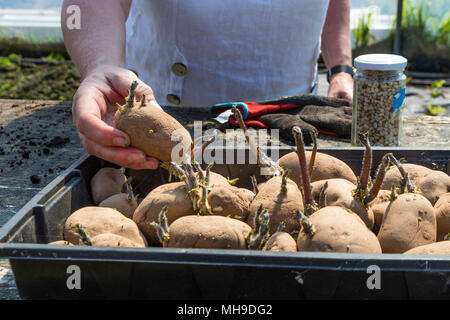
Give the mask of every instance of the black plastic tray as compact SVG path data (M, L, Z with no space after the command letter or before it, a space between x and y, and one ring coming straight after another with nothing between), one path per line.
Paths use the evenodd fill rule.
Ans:
M21 298L33 299L124 299L331 299L450 299L450 256L438 255L360 254L300 252L290 253L235 250L175 249L152 247L142 249L71 246L48 246L48 242L61 239L64 222L70 213L84 206L92 204L88 180L102 167L112 165L97 158L85 155L36 195L13 217L0 230L0 257L9 258ZM450 149L428 149L374 148L374 167L386 152L392 152L398 157L403 157L409 162L448 172L450 160ZM147 192L164 181L168 176L163 170L131 172L136 178L136 189ZM318 150L333 155L345 161L359 175L363 148L325 148ZM238 176L247 177L260 171L256 165L216 165L214 170L232 177ZM67 271L71 265L79 266L81 289L69 289L66 281L73 275ZM369 266L379 267L380 289L375 288L369 289L368 282L373 283L374 273L370 271ZM280 156L290 151L290 148L278 148ZM249 186L249 181L241 178L240 186ZM248 149L236 150L245 153L248 160Z

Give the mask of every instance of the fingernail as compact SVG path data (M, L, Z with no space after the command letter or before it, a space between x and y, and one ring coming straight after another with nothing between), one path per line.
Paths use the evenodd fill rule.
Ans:
M155 169L157 168L159 164L158 161L152 158L147 158L144 164L144 167L148 169Z
M128 156L128 161L132 163L136 163L140 162L141 163L145 161L145 156L143 154L139 153L133 153Z
M113 143L115 146L122 147L127 147L127 144L125 138L121 137L117 137L113 139Z

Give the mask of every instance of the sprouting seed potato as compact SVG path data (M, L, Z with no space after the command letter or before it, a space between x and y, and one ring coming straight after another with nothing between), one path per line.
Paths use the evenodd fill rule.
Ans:
M289 233L282 231L278 231L269 237L262 250L265 251L273 251L292 252L296 252L297 250L297 245L295 240Z
M390 203L390 199L391 191L387 190L380 190L379 194L378 195L369 205L374 217L374 223L378 230L379 229L382 223L383 218L387 208Z
M247 219L247 222L253 229L254 225L254 218L260 206L268 210L270 215L269 232L271 234L275 233L281 222L285 222L286 226L284 231L288 233L298 230L299 224L295 217L296 217L296 210L304 211L303 205L302 194L294 181L286 177L286 191L282 192L281 188L284 177L276 176L267 181L259 187L259 191L251 203L249 208L250 213Z
M137 202L130 199L129 198L128 194L124 193L119 193L109 197L101 202L100 202L98 206L101 207L106 207L115 209L121 213L128 218L132 219L135 210L136 210L137 206Z
M193 205L189 197L186 197L186 187L184 182L175 182L171 183L165 184L154 189L144 198L135 211L133 216L133 220L138 226L148 240L149 245L156 245L160 243L155 230L149 226L149 223L157 220L159 214L163 207L167 206L168 208L167 217L169 224L181 217L194 214L194 210Z
M339 178L331 179L317 181L312 183L312 191L314 199L319 203L319 195L325 183L327 182L328 186L324 192L325 194L325 200L328 206L339 206L350 210L358 215L365 223L368 228L372 229L374 222L374 216L371 207L367 208L354 198L352 194L356 187L354 184L347 180Z
M184 155L183 151L190 150L190 146L192 141L190 134L177 120L162 110L153 106L148 104L144 95L140 102L136 104L135 97L135 90L137 86L137 82L133 82L127 101L123 106L118 105L118 109L114 119L116 127L127 134L130 139L130 145L144 151L147 155L163 161L179 160L177 159L172 159L172 152L175 152L180 158Z
M311 182L328 179L337 178L345 179L356 185L356 176L349 166L344 162L334 157L324 153L318 152L317 151L314 163L314 168L311 175ZM286 170L291 170L290 178L295 182L296 182L299 188L302 186L298 156L294 151L285 155L279 159L278 164ZM305 151L306 161L309 166L312 151Z
M450 241L448 240L444 240L446 241L441 241L430 244L419 246L404 252L404 254L437 254L450 255Z
M243 222L235 219L221 216L209 216L192 215L182 217L174 221L169 227L169 237L168 241L163 243L163 247L184 248L197 248L220 249L247 249L247 245L246 238L249 234L251 230L250 226Z
M334 252L357 253L382 253L380 244L376 236L368 229L363 221L358 215L343 208L335 206L328 206L319 210L308 217L315 229L313 233L308 234L304 232L300 233L297 240L298 251L311 251Z
M314 200L311 184L311 166L307 166L306 154L303 141L302 132L299 127L294 127L293 132L297 147L296 151L301 168L300 172L304 199L305 212L297 211L297 218L301 226L300 232L297 238L297 247L299 251L343 252L350 253L381 253L380 243L374 233L368 229L365 222L355 213L342 207L328 205L326 192L329 187L329 181L336 181L336 186L331 183L330 201L335 201L341 197L339 187L345 179L331 179L325 182L320 189L319 204ZM360 139L366 146L366 151L363 160L363 166L357 187L349 181L349 188L356 190L352 192L345 190L348 195L353 198L355 193L359 195L359 188L363 196L359 201L363 202L367 197L376 196L378 180L383 177L383 169L374 182L375 189L366 187L371 164L371 148L366 135L362 134ZM384 157L381 168L387 165ZM336 187L336 191L332 190Z
M136 196L133 191L133 188L131 184L133 177L129 177L124 185L126 189L126 193L119 193L111 196L101 202L98 206L101 207L107 207L115 209L120 212L128 218L132 219L134 212L137 207L137 200ZM120 171L125 172L124 168Z
M73 244L65 240L59 240L55 241L48 243L50 245L64 245L73 246Z
M213 214L218 215L231 217L245 222L249 214L249 210L250 204L254 198L254 194L249 190L243 188L239 188L232 186L222 186L214 186L209 193L207 198Z
M430 169L426 167L414 164L405 163L403 166L412 181L420 190L421 194L425 197L434 205L440 195L450 192L450 176L441 171ZM387 172L381 188L389 191L393 185L398 186L402 176L397 168L393 165Z
M84 207L72 213L67 219L64 226L64 239L75 245L81 244L81 237L77 230L77 226L81 225L87 233L91 239L101 234L114 234L126 238L132 242L138 247L144 247L147 245L147 241L139 229L135 222L114 209L110 208L97 207L87 206L89 207Z
M418 246L430 244L436 241L437 234L436 218L433 207L430 202L426 198L419 194L411 193L403 193L388 205L378 234L378 238L382 247L383 253L403 253Z
M93 177L90 182L92 198L95 204L98 204L109 197L122 192L122 188L127 179L120 169L110 167L106 167L100 169Z
M437 241L442 241L446 235L450 233L450 192L441 195L437 201L434 206L437 224Z
M141 248L145 247L142 243L140 244L136 243L125 237L116 234L108 233L103 233L96 236L91 239L92 245L93 246L116 247L126 247Z

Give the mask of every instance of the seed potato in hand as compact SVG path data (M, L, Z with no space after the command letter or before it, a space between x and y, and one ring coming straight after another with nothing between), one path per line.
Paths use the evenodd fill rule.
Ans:
M180 156L182 156L182 150L189 150L192 140L188 131L174 118L161 109L153 107L147 103L145 95L139 103L135 102L135 91L138 84L136 81L132 83L126 102L123 106L119 105L114 119L116 127L127 134L130 139L130 145L143 151L149 156L162 161L172 161L172 151L178 145L180 147Z

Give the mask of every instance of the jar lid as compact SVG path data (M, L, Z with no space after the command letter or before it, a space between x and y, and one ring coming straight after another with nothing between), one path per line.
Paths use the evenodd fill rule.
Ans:
M407 63L407 59L402 56L393 54L366 54L356 57L354 60L354 65L357 69L370 70L402 70L406 67Z

